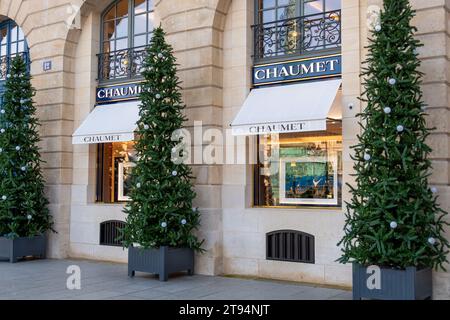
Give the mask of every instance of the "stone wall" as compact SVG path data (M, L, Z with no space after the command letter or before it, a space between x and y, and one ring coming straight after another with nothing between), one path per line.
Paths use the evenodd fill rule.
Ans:
M43 125L41 129L43 157L46 161L44 169L51 212L55 218L57 234L50 235L50 257L63 258L68 256L107 260L126 261L126 252L119 248L98 247L98 230L100 222L116 218L123 220L122 205L99 205L94 203L95 179L95 146L71 146L71 134L94 106L100 13L111 1L77 0L0 0L0 14L16 21L22 27L29 43L32 62L31 71L37 92L35 99L38 109L38 115ZM194 165L198 198L195 203L201 208L203 224L199 234L206 239L205 248L209 251L197 259L197 272L204 274L235 274L349 286L351 282L350 266L341 266L334 261L340 254L335 242L341 237L344 218L341 210L294 210L260 209L251 207L252 169L246 165ZM194 120L202 120L205 128L226 129L245 99L250 89L252 38L250 26L253 22L253 0L155 0L156 13L167 33L168 40L174 47L178 60L184 100L187 105L188 127L192 129ZM434 171L430 182L439 188L440 201L444 209L450 210L449 79L449 3L444 0L410 0L418 12L414 22L419 30L417 35L426 46L419 51L423 62L422 71L426 73L423 85L424 99L430 106L429 124L437 128L428 141L434 150L432 156ZM344 182L351 182L352 165L349 147L354 144L358 128L355 116L363 107L357 98L362 90L359 75L367 41L366 11L369 5L379 5L381 0L344 0L342 4L343 76L342 94L344 150ZM284 228L297 229L316 235L317 247L316 265L291 264L265 260L265 233ZM435 297L440 298L450 297L450 273L435 272ZM72 5L81 8L81 30L69 29L73 18ZM54 65L51 71L43 72L42 63L51 59ZM202 142L194 149L201 152ZM345 188L344 200L350 196Z

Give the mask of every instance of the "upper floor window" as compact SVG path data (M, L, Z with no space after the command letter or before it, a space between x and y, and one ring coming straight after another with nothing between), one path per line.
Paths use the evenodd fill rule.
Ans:
M255 60L268 59L274 59L281 56L292 55L306 55L318 51L335 51L340 48L341 40L341 0L256 0L256 24L254 27L254 50Z
M22 30L14 21L10 20L5 21L0 23L0 81L6 80L6 76L9 71L9 69L12 58L19 54L23 55L24 59L28 60L28 46L24 34Z
M140 73L145 51L145 47L150 43L152 36L154 25L154 12L153 0L118 0L108 7L102 16L102 44L101 53L99 56L99 81L111 80L115 80L138 77Z

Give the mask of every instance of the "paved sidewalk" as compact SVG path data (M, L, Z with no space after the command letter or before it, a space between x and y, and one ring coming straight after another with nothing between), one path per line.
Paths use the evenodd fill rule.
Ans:
M0 299L41 299L45 300L76 299L88 300L92 299L111 300L123 299L132 300L148 299L161 300L244 300L248 299L275 300L306 300L351 299L351 292L340 290L273 281L252 280L222 277L194 276L181 276L172 278L166 283L161 282L152 275L137 273L135 278L131 279L127 277L127 266L122 264L72 260L37 260L12 264L0 261ZM81 290L68 290L65 285L69 275L65 272L70 265L78 265L81 269Z

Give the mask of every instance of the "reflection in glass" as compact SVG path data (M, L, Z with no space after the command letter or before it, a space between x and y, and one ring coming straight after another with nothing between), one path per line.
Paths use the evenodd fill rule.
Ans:
M124 18L122 19L118 19L116 25L116 38L120 38L128 36L128 18Z
M147 10L147 4L146 0L135 0L135 12L134 10L135 15L141 14L146 12Z
M147 14L140 14L142 15L135 16L134 33L135 35L145 33L147 32Z
M117 13L116 18L120 18L128 16L128 0L121 0L117 5Z
M106 40L111 40L115 38L115 23L114 21L104 22L104 35L103 39Z
M0 30L0 39L2 40L0 40L2 45L6 44L7 42L7 28L4 28Z
M136 47L145 46L147 41L147 37L146 35L142 35L140 36L135 36L134 41L134 46Z

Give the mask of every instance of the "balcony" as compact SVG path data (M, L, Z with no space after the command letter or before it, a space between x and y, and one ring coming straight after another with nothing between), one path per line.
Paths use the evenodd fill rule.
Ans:
M143 67L146 50L146 46L133 48L98 54L98 81L101 83L119 81L128 81L141 78L141 71Z
M339 51L341 46L341 10L336 10L317 14L275 21L253 26L254 38L254 58L255 62L259 62L267 60L275 60L289 56L293 57L315 55L319 53L334 52Z

